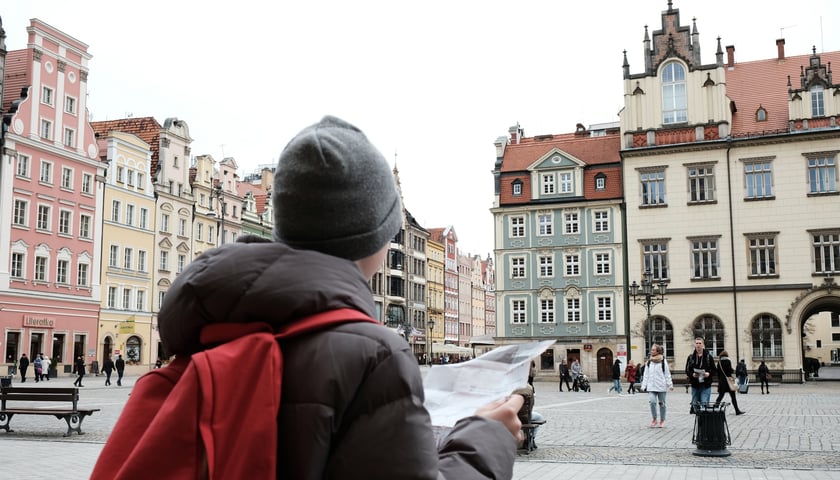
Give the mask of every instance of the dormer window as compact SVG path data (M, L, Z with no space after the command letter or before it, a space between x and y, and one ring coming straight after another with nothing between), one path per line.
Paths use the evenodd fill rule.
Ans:
M815 85L810 89L812 117L821 117L825 115L824 94L824 90L823 86L819 85Z
M598 190L604 190L606 185L606 175L602 173L600 173L595 176L595 189Z
M686 82L685 69L679 62L672 62L665 65L662 71L662 98L663 124L671 124L685 122L687 121L686 101Z
M521 196L522 194L522 190L523 184L521 180L517 179L512 182L512 192L513 196Z
M548 195L556 193L556 181L554 173L541 174L542 194Z
M767 112L764 108L760 106L756 112L755 117L757 122L762 122L767 121Z

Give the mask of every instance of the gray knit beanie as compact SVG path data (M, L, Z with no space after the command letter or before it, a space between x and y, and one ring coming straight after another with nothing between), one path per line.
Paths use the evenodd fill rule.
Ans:
M327 115L319 122L304 129L288 143L280 156L275 174L272 197L275 223L274 238L295 248L317 251L350 260L357 260L375 254L396 235L402 225L402 208L394 176L382 154L372 145L361 130L338 118Z

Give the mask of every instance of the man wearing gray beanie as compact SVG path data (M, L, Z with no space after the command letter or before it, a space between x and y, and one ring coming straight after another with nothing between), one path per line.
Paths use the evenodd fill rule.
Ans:
M207 348L200 342L203 327L211 324L265 322L278 332L304 317L338 309L354 309L376 319L381 310L373 301L369 281L383 267L389 244L401 228L403 215L399 192L386 160L358 128L336 117L328 116L301 131L286 145L278 161L272 195L275 214L274 242L247 236L199 255L178 277L168 292L158 320L162 343L169 355L187 356ZM282 375L282 396L278 413L276 477L307 479L340 478L437 479L511 478L517 440L523 438L517 413L524 401L518 394L483 407L475 415L460 420L444 439L437 442L426 410L421 376L415 359L406 341L380 324L364 321L347 323L281 341L282 374L266 368L259 357L243 360L243 369L260 369L262 376ZM230 388L252 389L233 378Z

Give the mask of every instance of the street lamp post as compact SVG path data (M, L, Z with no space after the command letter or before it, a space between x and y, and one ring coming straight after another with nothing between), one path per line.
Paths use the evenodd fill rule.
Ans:
M219 183L211 188L210 196L211 200L216 197L219 207L220 213L220 220L219 235L220 241L217 242L217 245L223 245L225 242L225 233L224 229L225 215L226 205L224 199L224 192L222 189L221 183Z
M664 302L667 288L667 284L664 280L660 280L655 286L653 282L653 274L647 269L643 275L641 286L634 281L629 287L629 292L635 304L642 304L646 309L646 317L648 333L648 344L646 350L646 356L649 356L649 352L653 342L651 319L651 311L654 306Z
M428 321L429 333L426 340L427 342L427 361L429 365L432 365L432 359L433 351L432 353L433 334L435 323L435 319L429 319Z

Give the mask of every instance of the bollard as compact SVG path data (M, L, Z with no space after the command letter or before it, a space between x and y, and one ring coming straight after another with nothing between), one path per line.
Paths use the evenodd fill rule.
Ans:
M719 405L704 403L695 406L695 423L692 440L696 447L692 454L698 456L709 456L720 457L732 455L727 448L731 443L729 431L725 416L725 410L728 404L723 402Z

